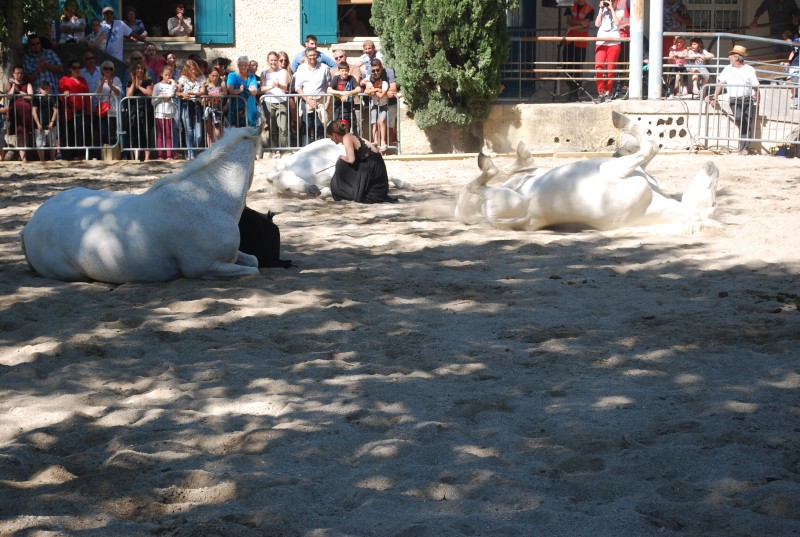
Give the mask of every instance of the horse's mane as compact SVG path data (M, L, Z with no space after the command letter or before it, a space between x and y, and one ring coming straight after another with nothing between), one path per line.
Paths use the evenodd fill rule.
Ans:
M188 163L181 171L161 178L155 181L147 191L150 192L158 189L166 185L171 184L184 179L217 162L227 154L240 140L250 138L257 143L261 143L257 128L251 127L242 127L228 130L223 137L203 152L194 160Z

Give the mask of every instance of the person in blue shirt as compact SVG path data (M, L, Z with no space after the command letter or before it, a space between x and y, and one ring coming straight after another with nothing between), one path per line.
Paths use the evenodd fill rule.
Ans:
M291 68L293 73L296 73L298 68L301 63L305 62L306 58L306 52L308 48L317 49L318 38L314 34L309 34L306 38L305 43L305 47L295 55L292 61ZM318 56L317 61L328 66L331 69L336 67L337 65L336 61L324 54L318 51Z
M258 89L258 78L249 71L249 58L243 55L237 59L237 71L229 73L226 82L228 95L234 97L229 100L228 120L233 127L257 126L259 121L259 112L256 100Z

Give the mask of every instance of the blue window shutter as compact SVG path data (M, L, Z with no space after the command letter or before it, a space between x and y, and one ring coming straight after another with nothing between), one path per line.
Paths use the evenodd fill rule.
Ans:
M234 0L195 0L195 38L198 43L205 44L234 44Z
M337 29L337 0L301 0L301 10L300 25L301 35L300 40L304 41L306 35L313 34L317 36L319 44L329 44L338 42Z

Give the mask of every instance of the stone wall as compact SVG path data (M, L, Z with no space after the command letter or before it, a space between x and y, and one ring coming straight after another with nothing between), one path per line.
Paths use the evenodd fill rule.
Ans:
M657 140L662 149L675 150L691 150L696 144L694 138L697 134L697 115L700 105L700 100L689 101L616 101L604 104L581 103L525 104L496 103L491 109L490 114L483 126L484 145L490 150L500 153L512 153L520 139L536 151L563 152L580 152L613 151L619 142L620 132L611 124L611 112L616 110L634 117L644 125L649 135ZM437 150L436 133L420 131L412 119L401 113L400 135L401 139L401 152L405 154L425 154L441 152L472 152L476 148L460 145L457 137L449 140L451 147L446 151Z

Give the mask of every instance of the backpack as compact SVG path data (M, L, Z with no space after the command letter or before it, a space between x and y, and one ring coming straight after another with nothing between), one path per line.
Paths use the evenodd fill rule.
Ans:
M272 267L279 267L288 268L292 266L291 260L281 260L279 255L280 245L280 234L278 226L273 221L273 213L269 212L265 215L249 208L245 207L239 222L240 240L239 251L256 256L259 268Z

